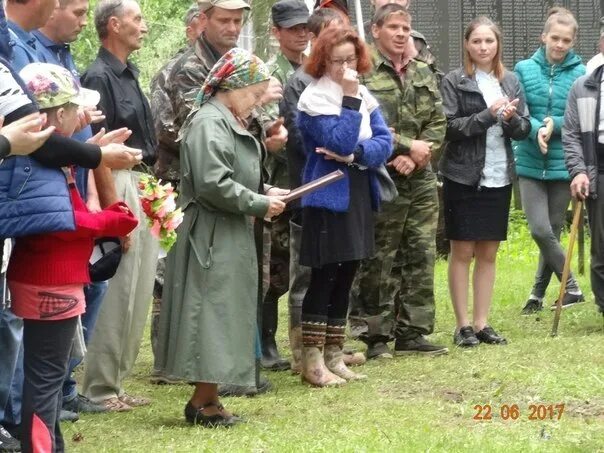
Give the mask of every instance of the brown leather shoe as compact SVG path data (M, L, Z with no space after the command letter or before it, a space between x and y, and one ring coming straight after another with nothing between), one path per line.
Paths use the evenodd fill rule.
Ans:
M118 399L123 403L131 407L137 407L149 405L151 404L151 400L149 398L134 396L125 393L118 398Z
M125 412L133 410L133 407L127 404L116 397L112 397L104 400L100 403L107 409L108 412Z
M344 349L343 352L343 361L346 366L357 366L362 365L366 363L366 357L362 352L358 352Z

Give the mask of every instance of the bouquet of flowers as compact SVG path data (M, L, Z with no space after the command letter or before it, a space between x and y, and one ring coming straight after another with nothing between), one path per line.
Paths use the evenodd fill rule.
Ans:
M182 223L184 215L180 208L176 208L175 200L178 195L170 183L162 184L162 181L149 174L143 174L139 180L140 198L142 208L147 217L148 224L151 229L151 234L158 239L162 249L167 253L176 241L177 235L175 230Z

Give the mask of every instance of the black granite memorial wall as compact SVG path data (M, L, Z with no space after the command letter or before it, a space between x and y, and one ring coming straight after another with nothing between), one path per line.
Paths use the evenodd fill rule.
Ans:
M530 0L526 1L508 0L499 1L491 0L411 0L411 11L413 18L413 28L424 34L437 58L438 66L445 72L460 66L462 59L462 45L464 28L475 17L484 15L495 21L502 28L504 49L504 61L507 67L511 69L517 61L530 57L540 43L540 36L547 12L550 7L557 5L566 7L575 15L579 24L578 42L575 49L586 63L596 53L599 37L600 19L604 14L604 0L568 0L558 1ZM364 19L369 20L371 16L369 0L363 0Z

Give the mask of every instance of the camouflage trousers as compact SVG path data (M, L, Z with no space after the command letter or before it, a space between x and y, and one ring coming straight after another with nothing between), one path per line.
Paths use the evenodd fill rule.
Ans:
M271 222L265 224L263 240L263 299L264 303L277 303L280 297L288 291L289 285L289 264L290 260L289 241L290 236L289 231L289 223L291 216L290 211L285 211Z
M403 340L433 333L435 314L434 285L435 239L438 216L438 202L436 178L431 170L422 170L407 177L399 176L394 179L399 195L393 202L382 204L382 210L376 216L375 232L376 252L375 256L362 262L352 287L349 319L352 335L369 344L378 341L386 342L395 337Z

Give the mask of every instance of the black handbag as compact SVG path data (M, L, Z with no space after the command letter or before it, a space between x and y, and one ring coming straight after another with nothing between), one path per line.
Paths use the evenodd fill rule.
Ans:
M398 197L398 191L384 163L375 170L376 175L379 189L380 198L382 202L391 202Z
M89 273L92 282L98 282L108 280L114 276L119 266L122 255L122 248L120 239L116 237L103 237L95 239L95 245L89 263Z

